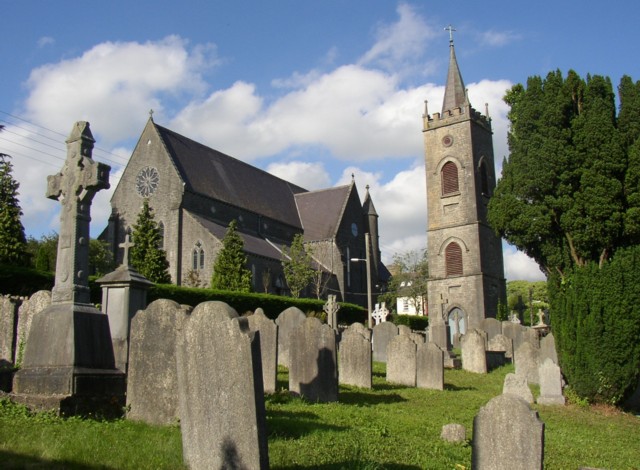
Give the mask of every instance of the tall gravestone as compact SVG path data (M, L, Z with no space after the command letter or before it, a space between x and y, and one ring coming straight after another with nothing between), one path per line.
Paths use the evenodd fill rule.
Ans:
M250 330L259 332L260 340L261 359L263 376L263 385L265 393L275 393L277 386L277 377L278 327L273 320L266 317L262 309L258 308L253 314L247 317Z
M480 410L474 419L473 428L472 459L472 469L477 470L542 470L543 466L544 444L544 424L538 417L537 412L531 410L526 401L516 395L504 394L492 399Z
M176 361L177 335L181 334L189 311L172 300L160 299L153 302L144 310L138 311L131 321L130 351L129 356L130 360L127 382L127 418L146 422L151 424L166 425L174 424L179 421L177 368Z
M463 336L461 342L462 364L463 369L471 372L484 374L487 373L487 362L485 346L485 338L477 329L471 329Z
M259 332L250 332L247 318L239 318L234 309L221 302L207 302L197 306L189 316L178 339L177 356L179 403L184 461L191 470L226 469L265 469L269 468L266 426L266 416L260 356Z
M550 358L555 364L558 364L558 359L557 352L555 344L555 339L553 333L550 333L540 339L540 349L539 353L540 357L540 363L543 363L546 358Z
M547 358L539 366L540 395L537 400L537 404L548 405L565 405L565 399L562 393L562 376L560 368L551 358Z
M497 335L502 334L502 325L500 321L494 318L485 318L482 322L482 328L487 334L489 340L490 340Z
M336 342L335 332L329 325L323 324L317 318L309 317L292 331L290 349L289 390L292 394L303 396L308 400L314 402L333 402L338 400L338 380Z
M0 367L14 364L17 344L16 343L18 318L18 312L21 300L7 296L0 296Z
M417 345L408 335L396 335L389 343L387 347L387 357L386 380L389 382L414 387L416 386L416 357Z
M374 326L372 334L373 361L382 362L387 362L387 347L391 340L398 335L398 330L397 326L390 322L384 322Z
M338 351L339 379L340 384L352 385L362 388L372 388L372 355L371 344L369 340L359 332L351 329L348 329L343 332Z
M538 370L539 366L539 351L529 342L525 341L514 352L515 373L525 378L528 383L539 384L539 374Z
M417 345L416 360L416 386L420 388L440 390L444 390L444 352L434 343L422 343Z
M47 197L61 201L60 224L55 280L50 306L34 316L25 348L23 366L14 379L15 398L30 406L55 409L67 414L91 412L99 408L121 408L124 403L125 385L125 374L116 369L107 316L90 304L89 273L90 209L93 197L98 191L109 187L109 167L91 159L94 140L87 122L76 122L67 141L67 156L62 172L48 177Z
M288 368L290 367L289 360L290 338L291 332L299 325L305 321L306 315L301 310L296 307L290 307L280 313L276 320L276 324L278 325L278 364Z

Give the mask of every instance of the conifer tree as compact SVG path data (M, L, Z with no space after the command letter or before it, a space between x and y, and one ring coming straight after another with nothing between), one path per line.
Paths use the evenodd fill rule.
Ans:
M244 243L237 231L237 223L234 219L229 225L222 241L223 246L218 255L214 264L212 279L211 284L211 288L216 289L241 292L250 292L252 278L251 273L246 267L247 261L247 257L244 251Z
M285 256L282 263L285 278L291 292L291 296L295 298L299 297L301 292L309 285L313 278L314 274L314 270L312 266L312 259L304 245L303 235L296 234L289 249L284 251Z
M165 251L160 248L161 238L159 227L155 220L147 199L145 198L142 209L133 228L132 236L134 245L131 250L129 262L138 272L154 283L171 283L171 278L168 271L169 265L167 260Z
M19 204L18 195L19 183L13 178L12 171L13 167L10 161L10 156L4 154L0 154L0 263L18 264L27 262L27 243L24 228L21 221L22 212Z

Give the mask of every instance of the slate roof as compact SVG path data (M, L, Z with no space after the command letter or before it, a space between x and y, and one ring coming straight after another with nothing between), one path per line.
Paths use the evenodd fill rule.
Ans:
M444 112L465 106L468 102L467 97L466 90L456 58L454 46L452 41L450 41L450 57L447 80L445 90L442 109L442 117L446 113Z
M336 233L343 216L344 209L353 185L353 184L326 189L296 194L295 197L304 230L304 240L307 241L328 239L334 237Z
M244 251L256 255L277 260L282 259L281 251L282 247L265 239L242 232L238 231L244 243ZM207 230L220 240L224 238L228 227L223 226L189 211L187 211L191 216Z
M298 228L302 226L294 198L295 194L308 191L307 190L234 158L153 123L182 179L185 183L185 189L265 216Z

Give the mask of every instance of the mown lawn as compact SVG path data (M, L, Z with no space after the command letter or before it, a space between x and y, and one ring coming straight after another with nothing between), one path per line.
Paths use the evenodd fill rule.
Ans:
M445 375L446 391L430 391L387 384L384 379L384 364L374 364L374 390L340 387L340 403L328 404L310 404L281 392L267 398L270 464L272 469L470 469L471 443L449 444L439 438L442 426L449 423L458 423L466 426L468 442L472 436L472 424L479 407L501 392L504 375L514 370L509 365L485 375L477 375L458 370L446 370ZM63 419L46 414L32 415L22 408L3 402L0 406L0 468L133 469L183 469L179 426L159 427L124 420L100 421L75 418ZM570 405L565 407L535 407L545 423L545 469L576 469L582 466L612 469L640 469L640 418L611 408ZM286 371L281 370L279 376L280 387L286 387Z

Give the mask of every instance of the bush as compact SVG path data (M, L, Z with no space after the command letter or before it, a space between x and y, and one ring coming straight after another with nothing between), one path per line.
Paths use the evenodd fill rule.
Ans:
M55 277L53 273L45 272L30 268L12 265L0 265L0 294L6 295L23 296L30 296L34 293L40 290L50 290L53 288Z
M410 315L404 315L394 314L389 316L388 314L387 321L390 321L396 325L403 325L407 326L413 330L419 331L423 331L429 326L428 317L424 316Z
M596 263L576 268L565 276L564 282L557 276L550 278L549 289L551 300L551 322L558 345L559 361L568 383L578 396L594 402L618 404L635 389L640 372L640 288L640 246L617 251L612 259L599 268Z

